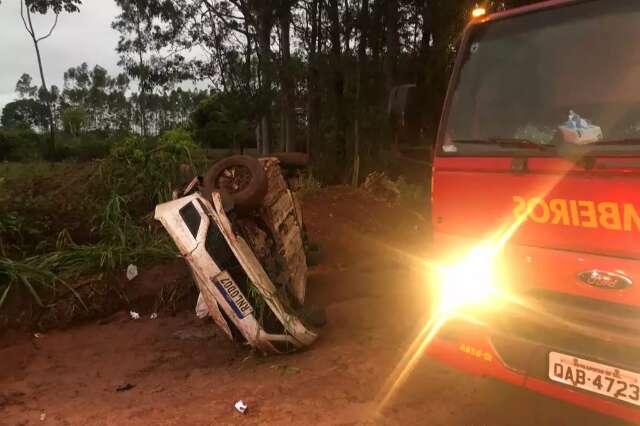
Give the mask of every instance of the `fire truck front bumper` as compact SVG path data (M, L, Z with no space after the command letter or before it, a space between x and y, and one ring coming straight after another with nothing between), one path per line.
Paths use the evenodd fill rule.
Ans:
M447 321L426 351L429 356L453 367L474 375L490 377L611 416L634 422L640 422L640 408L631 397L635 397L635 380L640 378L638 374L610 366L621 364L624 360L603 360L601 354L610 352L606 346L589 353L584 348L595 347L593 341L584 346L575 343L581 339L574 335L569 338L547 330L537 334L546 338L532 338L531 330L527 330L520 335L513 332L513 324L509 333L486 324L480 324L456 317ZM600 392L606 391L610 380L614 381L610 395L601 395L595 392L600 384ZM621 377L607 376L609 370L630 373ZM616 394L617 389L625 386L625 392ZM564 367L565 359L571 366Z

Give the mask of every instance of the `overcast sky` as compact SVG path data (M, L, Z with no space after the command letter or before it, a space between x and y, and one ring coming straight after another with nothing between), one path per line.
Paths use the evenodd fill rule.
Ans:
M117 64L118 59L115 49L119 34L111 28L110 24L119 12L114 0L84 0L79 13L69 14L64 13L60 15L58 24L51 37L41 42L40 46L47 85L55 84L62 88L64 71L85 61L92 67L96 64L103 66L112 74L119 72ZM19 0L2 0L0 7L0 109L15 98L15 84L24 71L32 76L36 85L40 86L40 81L34 47L32 42L23 25L20 17ZM46 34L53 20L53 16L34 15L34 24L38 35Z

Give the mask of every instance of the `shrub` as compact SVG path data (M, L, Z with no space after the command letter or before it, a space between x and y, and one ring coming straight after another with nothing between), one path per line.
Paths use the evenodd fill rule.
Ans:
M113 191L126 197L128 202L136 198L144 201L148 209L156 204L169 200L173 191L178 185L180 181L179 167L183 164L188 164L195 172L202 171L207 164L203 151L194 143L189 133L183 129L174 129L166 132L156 139L146 138L135 135L118 142L113 145L107 162L102 165L101 171L104 178L102 184L109 188L108 193Z
M254 137L251 126L252 117L255 113L250 98L237 94L219 93L208 97L201 101L192 115L192 119L195 138L202 146L213 148L230 148L235 150L236 147L242 148L254 145L253 141Z
M403 176L401 176L394 182L399 191L401 200L404 204L410 207L416 207L421 206L425 204L427 200L427 195L426 186L422 185L418 185L407 182Z
M49 203L32 210L43 216L60 214L59 205L77 206L80 202L85 210L75 220L86 221L95 239L81 243L74 242L68 231L64 230L56 238L47 227L40 227L38 246L32 250L4 250L0 255L0 309L8 294L18 289L25 290L38 305L47 307L56 297L75 291L67 285L80 277L95 275L123 268L126 264L168 259L176 256L175 246L164 232L154 225L150 214L157 203L169 200L180 180L179 171L180 165L187 164L195 171L203 171L208 164L204 153L193 141L189 132L183 129L173 129L156 138L130 136L113 142L95 134L89 134L63 142L61 145L68 154L97 141L106 143L110 149L108 155L96 166L89 164L82 166L75 165L59 177L71 186L53 195L39 196L43 200L57 199L55 204ZM13 213L0 216L0 234L12 236L12 242L19 244L20 235L24 228ZM54 182L59 176L51 176L46 183ZM67 223L70 231L77 222ZM37 198L30 195L28 199L33 201ZM81 306L83 301L76 295Z
M73 159L79 161L87 161L96 159L105 158L109 153L111 144L110 140L89 134L79 137L74 137L63 142L57 149L57 157L59 160L66 159Z
M36 133L30 129L0 129L0 161L33 161L41 158L44 151L44 137Z
M63 122L65 130L76 136L80 134L80 133L86 125L88 118L88 114L85 108L81 107L67 107L63 112Z
M308 172L300 174L300 182L301 186L300 189L300 193L301 197L305 198L314 195L322 189L322 182L315 177L312 172Z

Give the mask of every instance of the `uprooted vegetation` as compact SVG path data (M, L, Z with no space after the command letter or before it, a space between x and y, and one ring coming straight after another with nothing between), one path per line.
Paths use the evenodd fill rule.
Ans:
M171 198L172 190L185 180L178 172L185 163L194 174L201 171L209 164L204 154L192 141L188 133L178 129L167 132L155 140L133 136L115 144L106 158L97 162L72 164L58 168L48 176L31 179L4 179L0 184L0 228L0 317L5 313L4 323L11 322L10 305L19 305L20 313L25 310L23 304L28 302L33 313L32 318L21 318L22 323L44 322L49 311L59 319L61 306L74 319L100 314L99 296L113 290L109 284L128 264L144 264L175 258L176 254L173 244L153 219L153 206Z

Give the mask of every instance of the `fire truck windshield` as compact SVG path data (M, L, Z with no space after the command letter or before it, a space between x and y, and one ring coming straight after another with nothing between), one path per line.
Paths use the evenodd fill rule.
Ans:
M550 155L559 146L586 146L604 152L640 153L640 24L640 2L598 0L567 5L475 24L462 48L463 54L445 124L441 149L442 153L464 155L508 154L512 152L525 152L529 155Z

